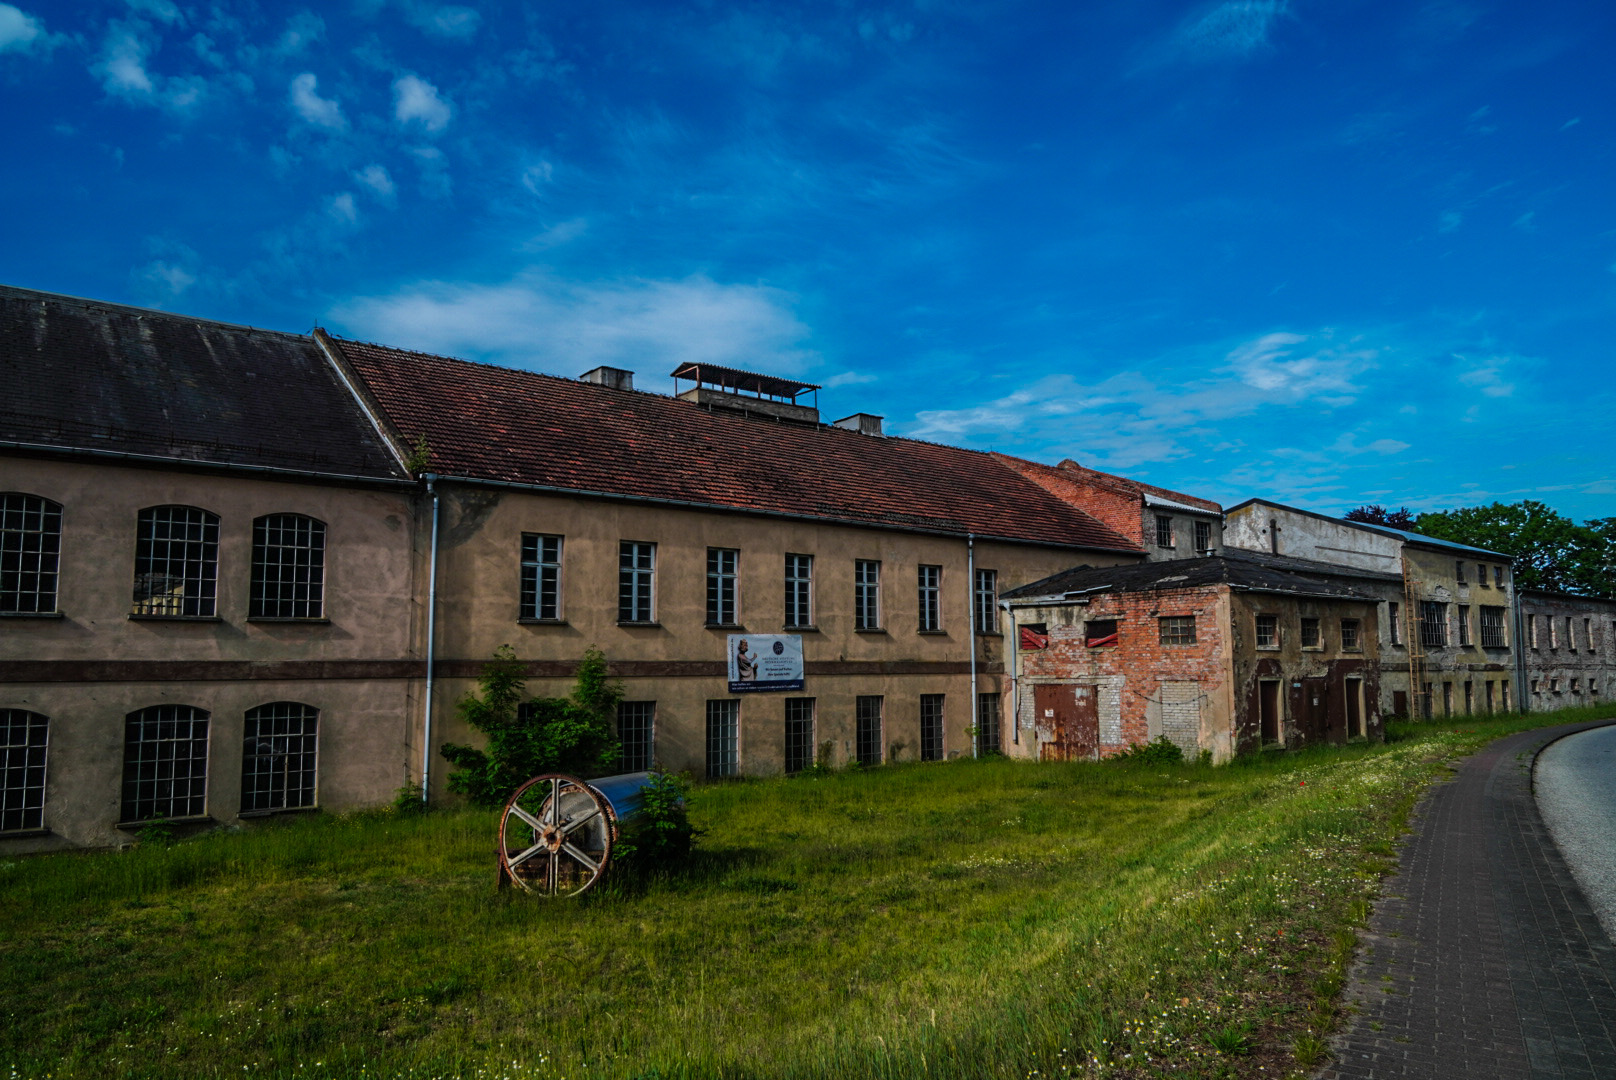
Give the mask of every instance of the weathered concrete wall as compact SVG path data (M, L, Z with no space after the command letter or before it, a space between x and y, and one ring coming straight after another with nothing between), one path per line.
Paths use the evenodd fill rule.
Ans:
M1526 707L1535 710L1550 710L1567 706L1601 704L1616 698L1616 601L1564 594L1524 591L1519 595L1526 638L1520 645L1525 651L1527 675Z
M1400 573L1400 540L1354 527L1350 524L1312 516L1269 503L1256 502L1228 512L1223 541L1230 546L1388 573Z
M1520 691L1516 684L1514 607L1516 603L1512 571L1506 566L1500 583L1494 569L1503 565L1491 560L1460 559L1448 552L1405 545L1403 553L1415 584L1416 600L1443 604L1442 638L1447 644L1421 644L1425 654L1424 683L1430 686L1432 716L1500 711L1520 705ZM1405 693L1412 710L1424 688L1410 685L1408 645L1421 632L1420 611L1411 608L1402 594L1382 606L1384 640L1391 642L1389 622L1394 603L1401 623L1396 644L1389 644L1383 653L1383 705L1389 714L1396 711L1397 693ZM1504 646L1484 646L1481 631L1481 611L1485 606L1503 610ZM1466 683L1473 687L1468 706L1464 690ZM1488 686L1492 686L1492 708L1488 708Z

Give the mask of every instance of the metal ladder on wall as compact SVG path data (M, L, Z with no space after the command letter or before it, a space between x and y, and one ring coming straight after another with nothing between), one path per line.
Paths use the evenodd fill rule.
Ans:
M1424 615L1418 591L1414 568L1405 553L1402 559L1405 619L1409 673L1409 699L1412 718L1426 720L1431 719L1432 703L1424 688L1427 675L1424 635Z

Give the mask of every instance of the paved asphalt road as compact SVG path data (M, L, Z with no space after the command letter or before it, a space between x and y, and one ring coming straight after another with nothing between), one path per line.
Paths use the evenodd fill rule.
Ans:
M1572 734L1547 746L1538 757L1534 777L1534 791L1540 812L1556 844L1609 937L1616 941L1616 725Z

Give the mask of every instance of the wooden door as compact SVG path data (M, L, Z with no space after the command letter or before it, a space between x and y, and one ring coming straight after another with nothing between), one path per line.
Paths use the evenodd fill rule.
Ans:
M1303 692L1304 713L1307 718L1306 737L1311 740L1329 740L1332 734L1329 729L1329 684L1325 678L1308 678L1303 680Z
M1259 732L1261 745L1278 745L1282 740L1281 713L1281 683L1277 681L1261 681L1259 685Z
M1345 691L1346 725L1348 738L1361 738L1366 736L1366 727L1364 721L1363 680L1349 678L1344 681Z
M1098 757L1099 740L1097 696L1095 686L1082 684L1036 684L1034 690L1035 706L1040 737L1040 760L1092 760Z

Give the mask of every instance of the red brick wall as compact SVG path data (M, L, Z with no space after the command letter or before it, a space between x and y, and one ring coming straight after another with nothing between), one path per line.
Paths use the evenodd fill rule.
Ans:
M1136 485L1118 484L1119 479L1068 464L1055 468L1003 455L996 455L1008 465L1059 498L1078 507L1129 539L1142 545L1145 541L1143 526L1143 498Z

